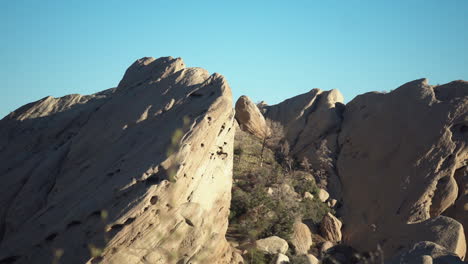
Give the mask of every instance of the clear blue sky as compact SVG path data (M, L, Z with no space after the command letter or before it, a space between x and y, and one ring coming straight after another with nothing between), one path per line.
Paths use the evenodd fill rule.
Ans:
M358 94L374 90L390 90L410 80L427 77L433 85L457 79L468 79L468 0L359 0L223 1L181 1L177 0L125 1L83 0L72 1L0 0L0 90L0 118L22 105L49 95L60 96L72 93L88 94L116 86L128 66L138 58L146 56L167 56L182 57L188 66L198 66L226 76L234 92L235 99L242 94L247 94L256 101L264 100L272 104L316 87L324 89L339 88L348 101Z

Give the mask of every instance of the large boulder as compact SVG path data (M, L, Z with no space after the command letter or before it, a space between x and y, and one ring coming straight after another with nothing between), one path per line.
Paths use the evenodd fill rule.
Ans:
M89 96L73 95L57 98L48 97L20 108L0 121L0 175L2 183L0 187L0 263L107 263L229 263L234 258L225 237L228 221L232 176L234 121L231 90L222 75L211 74L201 68L185 68L182 59L166 58L144 58L137 61L128 69L118 87Z
M294 156L299 160L307 158L310 163L312 169L324 172L324 181L329 182L329 189L334 197L339 197L340 191L340 185L335 172L335 163L338 150L337 139L342 119L342 113L344 109L343 101L343 97L338 90L323 91L319 89L313 89L307 93L302 94L286 100L276 105L262 107L265 117L279 123L284 126L286 139L290 147L290 154Z
M255 243L257 249L263 252L270 254L275 254L279 253L284 254L286 253L289 247L287 241L277 236L272 236L263 239L257 240Z
M263 115L255 104L251 100L248 96L241 96L237 101L235 105L235 117L238 122L241 129L252 134L261 139L263 139L268 136L270 131L267 125Z
M324 238L329 241L334 242L340 242L342 239L342 231L341 233L342 224L340 220L330 213L328 213L328 214L324 216L320 224L320 232L323 238Z
M290 241L294 248L296 254L299 255L307 254L309 250L313 243L312 242L312 235L310 230L307 225L303 224L302 222L296 221L293 226L293 233L291 237Z
M416 264L462 264L464 263L457 255L449 251L445 248L439 245L432 242L426 241L422 241L415 244L410 248L402 252L396 256L387 261L386 264L403 264L407 263Z
M408 83L389 93L381 93L373 92L358 96L347 104L339 138L340 152L337 163L339 177L343 188L342 192L344 202L343 219L346 224L344 231L344 242L362 251L370 251L379 243L388 257L397 252L398 247L406 246L423 236L431 237L428 241L436 242L454 253L455 248L446 246L436 241L442 236L447 236L457 244L462 244L461 233L463 228L458 222L444 218L423 223L426 227L414 232L415 225L408 225L426 220L443 212L455 202L458 188L457 183L453 180L455 171L465 165L467 160L468 116L468 82L458 81L440 86L430 86L424 78ZM457 252L462 258L465 254L462 245ZM445 225L439 225L441 220Z

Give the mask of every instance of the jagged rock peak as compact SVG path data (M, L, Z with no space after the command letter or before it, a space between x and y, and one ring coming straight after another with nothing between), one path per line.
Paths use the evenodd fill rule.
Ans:
M285 137L290 147L290 153L300 161L304 158L308 159L313 169L321 172L322 178L317 180L320 186L329 190L333 197L339 197L340 193L339 186L339 181L336 176L334 166L338 150L337 139L342 120L342 113L344 109L343 98L342 94L337 90L324 91L316 88L308 92L288 99L278 104L263 107L265 117L274 121L281 123L285 129Z
M152 57L146 57L136 60L126 71L123 78L120 82L118 86L119 89L123 89L132 87L134 85L138 86L145 82L150 81L156 81L180 70L185 68L185 64L181 58L175 58L168 56L170 57L163 57L156 59Z
M20 108L7 118L0 121L0 218L0 263L53 263L58 261L62 263L187 263L230 263L240 258L233 253L225 238L228 222L232 180L234 117L231 89L221 74L210 75L201 68L184 68L182 60L168 57L158 59L144 58L137 61L128 69L118 88L87 96L74 95L57 98L48 97Z
M441 245L463 258L466 250L466 244L462 226L455 220L436 217L448 209L463 195L458 193L459 187L454 177L457 171L463 171L466 166L468 154L468 83L463 81L452 82L444 85L434 86L429 85L427 79L419 79L405 84L388 93L368 93L358 96L347 104L339 138L340 151L337 163L338 174L341 183L344 203L343 212L345 242L361 251L370 250L380 243L388 256L394 254L399 247L408 247L412 243L423 240L431 241ZM466 227L466 217L456 218ZM436 225L444 227L442 232L438 231Z

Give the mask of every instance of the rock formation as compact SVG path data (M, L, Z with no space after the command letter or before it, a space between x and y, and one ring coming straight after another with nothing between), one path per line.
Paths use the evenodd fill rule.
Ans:
M399 264L403 263L426 264L462 264L466 262L461 261L459 257L446 249L432 242L426 241L421 241L412 246L410 249L404 252L399 255L394 257L387 262L387 264Z
M286 100L276 105L268 106L262 106L262 110L266 118L279 122L284 126L287 140L290 146L290 153L300 161L304 156L308 159L313 169L319 170L323 170L326 174L325 178L331 179L329 189L334 198L340 194L340 189L339 182L335 173L335 162L338 149L337 139L342 117L342 113L344 108L343 101L343 97L338 90L324 91L318 89L314 89L307 93L302 94Z
M144 58L136 61L126 72L118 87L89 96L71 95L60 98L47 97L18 109L0 121L0 172L2 184L0 188L0 263L9 263L96 263L230 263L233 256L230 247L224 237L227 228L232 178L233 116L231 91L225 79L219 74L210 75L201 68L185 68L182 59L167 58Z
M270 237L258 240L255 243L257 249L266 253L273 254L279 253L284 254L286 253L289 247L287 241L277 236L272 236Z
M326 214L328 215L325 215L320 225L320 232L322 235L322 237L329 241L334 242L340 242L342 239L342 234L341 232L342 224L340 220L330 213Z
M295 253L299 255L306 254L307 254L309 250L313 243L312 240L312 235L310 230L307 225L303 224L302 222L296 221L293 226L293 233L291 236L290 242L294 247Z
M241 96L237 101L235 107L235 117L239 124L241 129L252 134L261 139L263 139L269 135L269 129L264 118L264 117L256 105L251 101L249 97L245 96Z
M459 187L454 176L456 171L460 171L466 164L468 152L468 82L457 81L441 86L430 86L425 79L408 83L389 93L370 92L357 97L347 104L339 138L340 151L337 163L338 174L340 179L344 204L343 219L345 224L344 233L344 242L360 250L373 250L378 243L382 246L386 255L390 256L402 248L424 240L435 242L464 258L466 246L462 225L451 219L437 216L453 205L457 198Z

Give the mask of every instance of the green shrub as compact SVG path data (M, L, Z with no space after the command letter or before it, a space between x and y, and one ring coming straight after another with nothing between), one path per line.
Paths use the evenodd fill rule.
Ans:
M251 248L245 257L244 255L244 260L246 263L247 264L268 264L273 260L273 256L271 256L253 248L252 249Z
M335 213L324 203L323 203L317 199L309 200L311 199L303 199L300 203L300 211L302 215L302 219L310 220L315 224L319 224L325 215L330 212Z
M307 264L310 262L306 259L308 258L304 255L297 255L287 254L288 257L290 261L290 263L295 264Z

